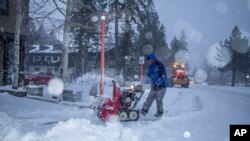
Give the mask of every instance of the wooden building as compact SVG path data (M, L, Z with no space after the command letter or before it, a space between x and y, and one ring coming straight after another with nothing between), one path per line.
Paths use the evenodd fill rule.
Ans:
M7 84L7 77L12 73L12 69L14 57L13 55L14 49L14 37L15 33L16 17L16 4L17 6L16 0L0 0L0 85L4 85ZM28 18L29 0L23 0L22 6L22 10L24 14L21 26L20 37L20 71L24 71L25 57L25 43L26 35L28 31Z

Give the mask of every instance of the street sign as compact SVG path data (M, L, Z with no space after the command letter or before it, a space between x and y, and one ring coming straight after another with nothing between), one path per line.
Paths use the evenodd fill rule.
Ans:
M145 63L145 59L144 56L140 56L139 59L139 64L144 64Z

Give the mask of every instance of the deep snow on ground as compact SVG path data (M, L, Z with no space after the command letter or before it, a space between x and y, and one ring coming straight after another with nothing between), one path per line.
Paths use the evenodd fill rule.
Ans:
M123 122L121 123L114 119L107 123L103 122L98 119L94 110L90 109L80 109L74 106L44 102L26 98L15 97L6 93L0 93L0 140L3 141L154 141L184 141L188 140L197 141L229 141L229 124L250 124L250 88L242 87L210 86L195 85L191 85L189 89L175 87L167 90L164 100L164 107L167 112L160 120L153 120L153 115L156 111L156 103L153 104L149 112L145 117L141 117L138 122ZM90 103L94 100L89 98L88 95L92 82L87 81L85 77L70 85L77 91L83 91L83 96L82 101L85 103ZM145 100L149 90L147 88L138 106L140 108ZM105 93L110 93L111 85L107 85ZM92 79L88 75L88 80ZM54 123L52 121L61 121ZM52 122L51 125L46 123Z

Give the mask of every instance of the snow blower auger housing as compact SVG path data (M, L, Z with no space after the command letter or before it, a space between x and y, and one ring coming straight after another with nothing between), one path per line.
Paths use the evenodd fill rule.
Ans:
M135 109L135 108L137 104L141 98L144 92L141 85L135 86L133 85L130 89L122 91L116 85L115 81L112 81L113 87L113 99L107 98L101 106L100 110L98 113L98 117L103 120L106 121L112 116L116 116L118 117L120 121L135 121L139 119L139 111Z

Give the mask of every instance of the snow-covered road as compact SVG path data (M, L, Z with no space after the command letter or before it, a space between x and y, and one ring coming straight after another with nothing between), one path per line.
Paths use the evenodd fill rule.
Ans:
M23 141L101 141L181 141L189 140L196 141L229 141L229 124L250 124L250 88L242 87L209 86L197 85L192 85L189 89L179 88L169 88L164 99L164 107L167 112L160 120L152 121L147 119L151 119L156 111L155 103L151 108L148 115L139 119L137 122L128 122L122 123L115 121L104 123L98 120L94 111L89 109L80 109L76 107L39 101L25 98L15 97L5 93L0 93L0 140L7 141L14 141L18 140ZM141 107L147 95L147 90L137 107ZM62 122L51 124L43 124L48 122L62 120Z

